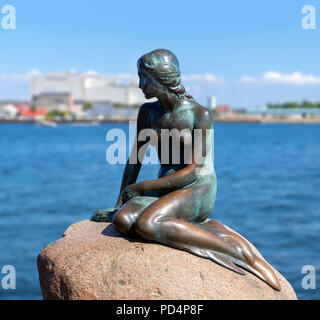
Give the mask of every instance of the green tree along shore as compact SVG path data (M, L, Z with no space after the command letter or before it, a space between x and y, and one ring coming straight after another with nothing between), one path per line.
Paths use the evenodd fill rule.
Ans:
M83 105L82 110L84 111L89 110L93 108L93 106L91 102L87 102Z
M303 102L295 102L277 103L273 103L275 104L269 103L267 106L268 109L284 109L303 108L320 108L320 102L312 102L305 100L301 101Z

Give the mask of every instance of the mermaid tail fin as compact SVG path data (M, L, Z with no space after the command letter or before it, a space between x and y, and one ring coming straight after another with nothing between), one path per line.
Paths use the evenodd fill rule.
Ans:
M242 269L238 267L233 263L232 262L229 257L219 252L213 250L207 249L202 249L195 247L190 247L192 246L188 247L188 251L204 258L207 258L221 265L226 268L231 270L239 274L244 275L245 275L245 273Z
M273 288L278 291L281 291L281 286L278 279L273 271L266 261L256 256L256 260L254 265L252 266L249 265L242 262L237 262L237 266L238 265L250 272L254 274L265 282Z
M214 235L219 237L234 247L241 253L240 258L229 255L209 249L202 249L190 247L189 250L190 251L197 255L208 258L213 261L237 273L244 275L244 269L254 274L273 288L278 291L282 290L280 284L274 272L267 262L255 255L248 243L244 238L237 234L228 230L218 221L209 220L204 223L197 225L198 227L211 233Z

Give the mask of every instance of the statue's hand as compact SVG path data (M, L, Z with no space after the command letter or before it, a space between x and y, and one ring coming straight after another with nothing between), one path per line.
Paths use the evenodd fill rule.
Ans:
M113 207L115 208L110 208L102 210L96 210L93 214L91 218L91 221L102 222L112 222L113 217L117 212L120 209L117 207Z
M124 203L128 201L134 197L142 195L142 191L139 184L137 182L136 184L132 184L125 187L123 190L122 198L123 202Z

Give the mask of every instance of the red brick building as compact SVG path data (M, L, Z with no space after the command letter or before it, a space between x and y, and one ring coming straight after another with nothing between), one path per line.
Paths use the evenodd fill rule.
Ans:
M232 113L232 109L230 105L218 105L215 109L216 114L221 115L225 115L230 114Z
M29 105L23 105L15 104L14 106L16 107L19 112L19 117L22 118L32 119L33 118L41 118L45 116L48 112L48 108L44 107L33 107Z

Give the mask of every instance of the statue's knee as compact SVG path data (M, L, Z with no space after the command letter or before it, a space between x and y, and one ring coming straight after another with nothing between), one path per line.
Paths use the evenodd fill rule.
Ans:
M151 220L144 217L140 217L135 224L135 231L141 236L146 239L151 240L156 240L156 226Z
M129 233L130 230L132 226L130 222L130 219L125 215L120 212L113 216L113 218L112 223L116 230L123 234Z

